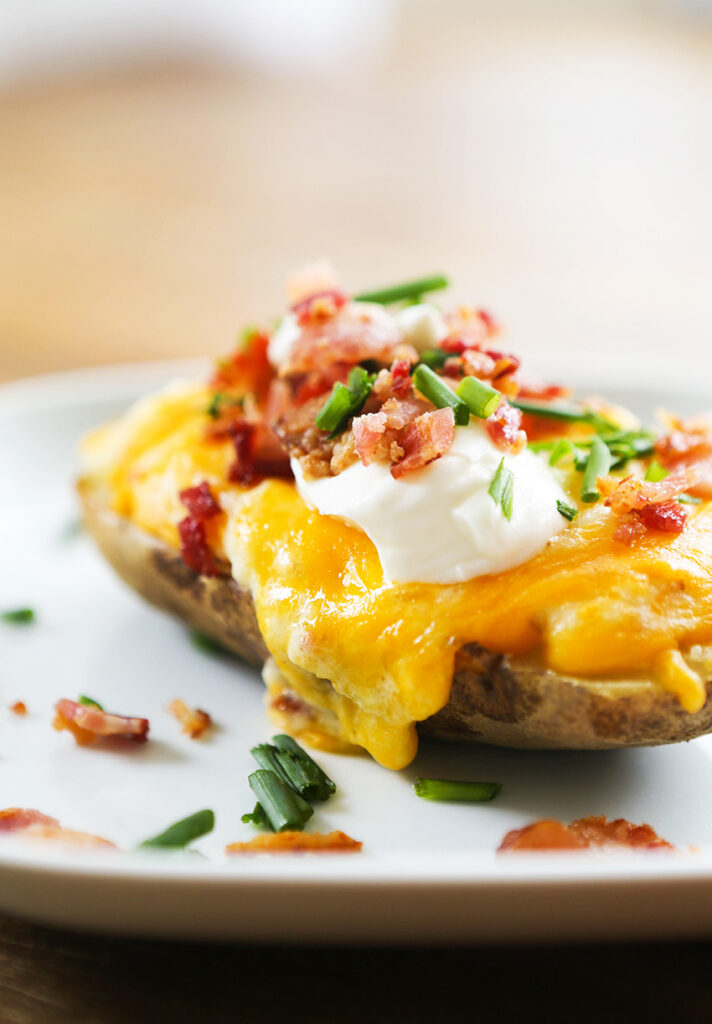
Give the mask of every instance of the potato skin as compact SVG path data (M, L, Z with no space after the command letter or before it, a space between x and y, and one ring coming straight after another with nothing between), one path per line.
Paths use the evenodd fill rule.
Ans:
M470 643L457 651L450 700L440 712L417 725L419 733L451 741L484 743L515 748L589 750L670 743L693 738L712 730L712 665L694 666L705 673L707 701L699 713L684 712L675 697L650 680L606 681L562 677L524 658L511 658ZM260 668L268 655L257 624L253 597L228 574L214 578L200 577L185 565L178 553L112 512L100 487L86 478L78 484L85 524L105 557L121 577L144 598L212 638L250 664Z

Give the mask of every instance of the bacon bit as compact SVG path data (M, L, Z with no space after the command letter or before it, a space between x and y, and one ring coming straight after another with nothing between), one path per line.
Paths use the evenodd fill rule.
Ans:
M491 439L500 449L518 453L527 445L527 434L521 429L522 415L520 411L502 399L496 411L483 423Z
M400 442L404 454L402 459L391 467L391 475L396 479L409 472L422 467L437 459L449 449L454 439L455 423L453 409L446 407L422 414L408 426Z
M486 328L488 335L493 336L499 332L500 327L497 321L490 313L485 310L480 308L475 312Z
M405 399L410 396L412 383L411 378L411 365L409 361L405 359L396 359L391 366L390 372L392 383L392 390L397 397Z
M68 699L60 699L55 706L54 728L59 731L66 729L70 731L79 745L89 745L99 737L124 737L137 742L144 742L148 739L149 721L144 718L131 717L108 713L92 706L83 705Z
M20 833L24 836L40 839L58 840L85 846L99 846L116 849L115 844L105 839L86 833L76 831L62 827L57 819L48 816L34 809L14 808L0 810L0 832Z
M168 706L168 711L178 720L182 727L182 731L192 739L199 738L212 724L212 719L209 713L199 708L191 709L183 700L176 698Z
M400 334L395 321L384 315L379 316L360 309L357 304L347 303L328 319L311 322L304 326L292 349L289 361L280 370L280 377L291 377L315 370L321 370L333 364L341 364L350 367L367 359L373 359L379 362L391 362L394 354L400 343Z
M386 429L388 418L384 410L376 413L368 413L355 418L352 423L355 451L364 466L368 466L373 460L376 448Z
M266 477L291 478L292 474L287 452L283 449L279 440L272 430L263 424L241 421L233 424L230 429L237 460L229 468L228 477L231 482L246 486L254 485Z
M497 852L576 850L595 848L660 849L674 850L673 846L659 837L648 824L636 825L623 818L610 821L604 816L591 816L573 822L568 826L554 820L542 820L506 834Z
M305 326L309 324L330 319L346 304L347 297L342 291L335 289L330 289L311 294L292 305L291 310L296 316L300 326Z
M187 566L200 575L208 577L215 577L220 575L207 542L205 527L202 521L189 516L179 522L177 527L180 541L180 552L182 559Z
M488 354L481 351L471 349L463 352L462 357L462 368L464 375L474 376L481 379L490 379L494 376L496 364L494 359Z
M219 365L210 382L210 387L219 392L226 391L233 392L238 395L253 394L258 403L262 403L266 398L274 374L274 370L268 359L267 352L269 337L265 332L257 331L250 335L242 347L237 350L231 358Z
M674 499L695 484L699 472L692 466L657 482L645 481L632 475L620 480L611 477L599 478L596 485L604 499L604 503L620 521L614 533L614 539L631 546L648 530L656 530L671 533L682 533L688 518L688 512Z
M532 382L519 382L519 395L523 398L536 400L544 402L570 398L573 393L573 389L561 385L553 384L540 384Z
M24 702L18 701L13 704L9 706L9 710L15 714L21 716L25 716L27 713L27 708Z
M279 833L269 833L258 836L248 842L239 842L228 845L225 852L229 854L256 853L266 852L271 853L338 852L343 853L360 852L363 844L353 839L342 831L333 831L327 834L315 833L306 833L298 831L286 831Z
M695 467L698 472L698 479L689 489L692 494L704 498L712 498L712 417L699 417L683 423L673 422L671 432L658 440L655 445L657 458L667 468Z
M513 374L517 371L520 365L520 359L516 356L504 353L494 350L486 350L485 355L489 356L494 362L494 368L492 374L492 379L496 380L501 377Z
M332 390L334 383L338 382L346 383L351 367L345 364L336 363L332 366L321 369L314 370L304 375L300 382L298 377L294 381L294 390L293 401L295 405L301 405L314 397L324 395ZM278 410L268 410L267 422L272 422L278 418L285 409ZM289 388L284 381L275 382L285 385L289 395Z
M186 507L191 517L203 521L221 513L221 507L211 492L210 485L205 480L197 486L179 491L179 498Z

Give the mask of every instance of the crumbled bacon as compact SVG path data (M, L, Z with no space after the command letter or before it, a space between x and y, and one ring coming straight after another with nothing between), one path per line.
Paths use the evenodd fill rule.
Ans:
M219 364L209 385L217 392L229 391L238 395L253 394L259 404L265 400L275 372L268 359L267 352L269 337L265 332L255 331L249 335L244 343L231 358Z
M352 423L355 451L364 466L368 466L373 460L376 449L386 429L388 419L386 413L382 411L374 413L365 414L355 418Z
M698 472L694 467L689 467L658 481L646 481L632 475L620 480L611 477L599 478L597 482L598 490L604 498L604 503L619 520L613 539L632 546L648 529L671 533L680 533L684 529L688 516L687 512L675 498L690 489L697 480Z
M216 577L219 572L208 544L204 523L200 520L189 516L179 522L177 527L179 536L181 557L185 564L195 572L206 577Z
M519 397L546 402L569 398L574 391L570 388L556 384L542 384L529 381L519 381Z
M333 831L327 834L292 831L285 831L280 833L268 833L257 836L248 842L239 842L228 845L225 852L229 854L258 853L266 852L271 853L336 852L360 852L363 844L353 839L342 831Z
M408 426L399 442L404 454L401 460L391 467L391 475L396 479L411 471L423 467L443 455L450 447L454 438L455 423L453 410L448 407L423 413Z
M292 476L288 455L271 429L260 423L252 423L242 420L231 424L230 433L234 446L236 458L229 470L228 477L231 482L246 486L254 485L267 476L288 479Z
M182 731L192 739L200 738L212 724L212 719L209 713L199 708L190 708L183 700L176 698L168 706L168 711L178 720L182 727Z
M494 365L491 377L495 381L504 376L514 374L518 369L520 365L520 359L513 355L489 349L484 352L489 358L493 360Z
M124 716L106 712L93 706L86 705L67 699L60 699L55 706L54 728L59 731L66 729L70 731L79 745L89 745L100 737L121 737L130 739L136 742L144 742L148 739L149 721L143 718Z
M396 359L390 367L390 372L392 384L392 389L395 396L404 399L411 395L411 363L406 359Z
M27 713L27 708L24 702L18 701L9 706L9 710L15 714L19 716L25 716Z
M636 825L624 819L609 820L603 816L591 816L573 822L568 826L553 820L542 820L507 833L499 847L497 852L576 850L595 848L659 849L674 849L671 844L660 838L648 824Z
M17 808L0 809L0 832L20 833L24 837L40 839L58 840L84 846L97 846L116 849L115 844L105 839L94 835L65 828L60 825L58 820L33 809Z
M712 498L712 418L708 416L693 419L686 422L674 422L672 430L656 442L655 447L657 457L664 467L669 469L696 468L698 475L696 481L689 487L690 493L703 498Z
M365 311L356 304L347 303L328 319L309 323L303 327L292 348L289 359L280 370L280 376L287 377L325 368L333 364L344 364L350 367L365 360L372 359L382 363L390 362L400 343L400 333L395 322L384 315L373 314L369 309Z
M191 516L199 520L203 521L221 513L221 507L213 495L209 485L206 480L196 486L179 491L179 497Z
M521 429L522 417L521 412L506 401L502 400L496 411L484 422L485 428L491 439L502 450L518 453L527 445L527 434Z
M296 316L300 326L304 326L331 318L346 304L347 297L341 290L331 289L317 292L301 299L292 305L291 310Z

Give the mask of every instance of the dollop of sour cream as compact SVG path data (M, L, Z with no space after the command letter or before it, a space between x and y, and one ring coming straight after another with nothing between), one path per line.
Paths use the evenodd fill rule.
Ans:
M526 449L517 455L504 454L504 464L513 474L513 500L510 520L488 492L503 455L480 425L471 421L469 426L456 428L454 441L448 452L427 466L394 480L387 465L375 462L365 467L359 460L335 477L305 479L297 459L291 460L297 487L305 502L322 514L336 517L364 531L375 544L386 579L393 582L458 583L474 577L506 571L533 558L567 524L557 509L557 499L568 500L544 459Z

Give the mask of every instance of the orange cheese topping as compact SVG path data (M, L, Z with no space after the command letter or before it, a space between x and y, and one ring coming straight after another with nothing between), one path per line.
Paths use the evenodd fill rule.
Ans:
M562 674L598 678L647 676L674 692L686 710L697 711L704 701L704 686L678 653L680 647L712 642L712 502L698 505L682 535L646 534L633 549L614 541L611 513L600 504L582 513L533 560L506 573L451 585L385 582L374 544L357 529L308 509L292 484L271 479L248 491L226 482L226 470L232 459L231 444L204 441L206 400L186 397L181 410L172 402L162 428L159 402L148 439L136 435L110 473L117 511L177 548L176 522L184 515L177 492L206 478L229 510L221 542L238 580L252 589L261 632L278 668L303 699L336 715L344 739L364 746L382 764L397 769L412 761L417 745L415 725L447 704L456 649L475 641L492 650L514 654L540 651L545 665Z

